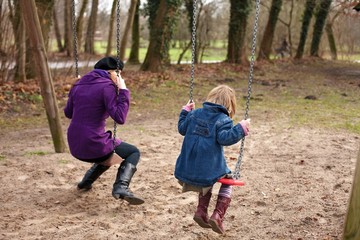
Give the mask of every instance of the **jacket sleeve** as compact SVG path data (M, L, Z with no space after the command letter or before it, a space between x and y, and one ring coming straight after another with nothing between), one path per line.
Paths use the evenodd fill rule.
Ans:
M219 126L217 132L217 140L219 144L225 146L229 146L234 144L241 140L245 135L245 134L240 124L236 124L234 127L231 119L227 120L219 123L218 126Z
M72 119L73 112L73 108L72 93L72 89L69 93L68 100L66 105L64 109L64 113L67 118Z
M188 124L187 117L187 116L189 112L185 111L187 110L182 110L179 117L178 124L178 132L183 136L185 136L187 129Z
M125 124L130 105L130 91L127 89L119 89L119 93L117 96L115 86L111 85L110 85L104 88L104 102L106 110L111 117L116 123L121 124Z

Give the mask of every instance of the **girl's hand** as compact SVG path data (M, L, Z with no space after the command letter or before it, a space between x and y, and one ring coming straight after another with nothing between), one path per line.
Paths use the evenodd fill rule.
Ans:
M194 109L195 109L195 103L191 100L190 99L186 105L181 108L185 110L188 112L189 112Z
M245 119L247 120L242 120L239 122L242 127L244 131L246 137L249 133L250 121L250 119Z

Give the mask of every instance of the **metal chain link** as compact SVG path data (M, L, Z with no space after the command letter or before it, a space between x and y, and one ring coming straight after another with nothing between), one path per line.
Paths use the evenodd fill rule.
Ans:
M258 28L258 24L260 8L260 0L256 0L256 9L253 33L251 52L250 66L248 82L248 93L246 101L245 118L246 120L248 117L249 108L251 95L251 90L254 73L255 53L257 36ZM235 179L239 179L240 177L240 168L243 155L245 138L243 138L241 142L240 151L240 153L236 164L234 173L233 174L233 178Z
M76 11L75 0L73 0L72 3L72 18L73 36L73 51L75 63L75 76L76 78L80 78L79 72L78 61L78 42L76 24Z
M117 67L116 71L117 77L120 77L120 37L120 0L117 0L117 13L116 32L116 37L117 43L116 41L117 53ZM113 140L113 151L115 152L116 143L117 125L116 121L114 120ZM118 86L116 89L117 102L119 93ZM116 116L116 113L115 114Z
M193 100L193 91L194 85L195 67L195 63L196 45L196 33L197 15L197 0L193 0L193 4L192 29L192 39L191 37L192 44L192 57L191 68L191 72L190 89L189 96L191 103Z

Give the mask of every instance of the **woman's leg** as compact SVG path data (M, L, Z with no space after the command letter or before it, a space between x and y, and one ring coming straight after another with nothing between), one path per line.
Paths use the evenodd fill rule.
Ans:
M129 144L125 142L121 142L121 144L116 147L115 150L116 154L117 154L127 162L128 162L134 165L136 167L140 159L140 152L138 148L133 145Z

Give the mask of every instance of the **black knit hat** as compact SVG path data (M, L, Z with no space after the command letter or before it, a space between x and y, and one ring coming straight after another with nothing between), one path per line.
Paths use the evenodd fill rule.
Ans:
M94 69L111 70L116 70L117 68L117 59L113 57L105 57L100 60L94 65ZM119 70L123 70L124 64L120 59L119 62Z

